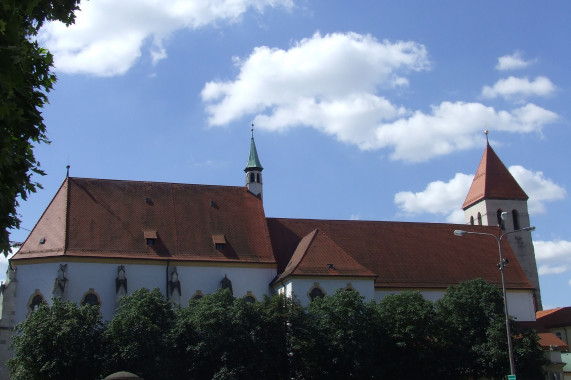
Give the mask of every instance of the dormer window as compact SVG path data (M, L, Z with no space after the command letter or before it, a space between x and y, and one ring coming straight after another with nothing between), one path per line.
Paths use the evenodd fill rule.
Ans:
M157 238L157 232L154 230L147 230L145 231L144 232L144 236L146 243L147 246L151 246L151 247L155 245Z
M226 243L225 235L223 234L212 234L213 241L216 250L221 251L225 249Z

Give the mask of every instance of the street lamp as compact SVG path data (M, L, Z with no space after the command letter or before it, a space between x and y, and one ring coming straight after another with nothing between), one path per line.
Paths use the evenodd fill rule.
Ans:
M502 239L507 235L523 231L531 231L536 230L534 226L527 227L507 232L502 234L502 226L507 212L501 212L501 222L499 227L497 236L490 233L466 231L464 230L454 230L454 235L461 237L467 234L492 236L498 242L499 258L500 259L498 266L501 274L501 278L503 295L505 320L506 320L506 329L508 345L510 365L510 371L511 375L515 375L515 370L511 332L509 321L508 307L505 282L504 271L505 266L508 264L508 260L503 258L501 243Z

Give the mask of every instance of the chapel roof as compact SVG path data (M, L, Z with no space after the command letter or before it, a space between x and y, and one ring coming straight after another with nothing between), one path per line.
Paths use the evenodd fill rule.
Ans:
M483 199L528 200L527 195L517 182L489 144L488 144L484 152L481 160L466 198L462 207L464 210Z
M547 328L554 328L571 326L571 307L559 307L559 308L544 310L536 312L536 317L537 321Z
M315 229L303 237L297 246L290 260L283 271L274 281L275 283L284 279L290 276L326 276L375 277L375 273L360 264L324 233L318 229Z
M396 222L268 218L268 225L279 273L287 273L289 264L298 262L300 253L299 247L307 245L307 238L317 229L323 239L313 239L310 249L316 252L327 252L332 245L337 253L335 266L349 265L356 267L352 260L376 275L375 287L380 288L412 289L427 288L442 289L471 279L482 278L488 283L501 284L500 272L497 267L498 259L498 248L495 239L468 234L460 238L453 234L455 229L492 233L497 233L497 227L456 225L450 224ZM507 287L511 289L532 289L508 242L503 242L503 255L511 262L505 273ZM327 262L322 262L321 266L325 270Z
M249 193L245 187L219 186L78 178L68 177L63 183L48 207L13 260L59 256L181 260L227 262L264 263L275 264L263 207L261 200ZM147 237L156 240L152 246L147 244Z

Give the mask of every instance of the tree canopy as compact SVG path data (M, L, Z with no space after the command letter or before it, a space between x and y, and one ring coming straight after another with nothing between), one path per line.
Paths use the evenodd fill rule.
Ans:
M47 21L57 20L69 25L74 22L74 13L78 8L80 0L2 0L0 4L0 250L6 255L10 250L9 234L8 229L19 228L20 222L17 212L18 198L25 200L28 194L42 186L32 178L34 174L44 175L33 153L34 144L49 143L41 110L48 100L47 94L53 87L57 77L52 73L53 57L47 50L39 45L35 38L43 24Z
M445 297L435 303L424 299L419 292L404 292L386 297L379 302L367 302L355 291L339 290L335 294L314 300L305 309L294 299L276 295L254 303L233 297L228 290L220 290L181 307L170 302L157 290L140 289L121 299L119 308L111 321L102 323L96 306L79 307L69 302L54 301L53 306L42 305L17 327L17 334L13 340L14 358L9 361L13 379L44 379L67 378L97 379L118 371L129 371L147 379L177 379L184 378L217 379L317 379L326 378L438 379L501 378L509 372L506 337L499 289L480 280L474 280L449 288ZM545 358L534 331L521 331L513 324L517 378L541 378Z

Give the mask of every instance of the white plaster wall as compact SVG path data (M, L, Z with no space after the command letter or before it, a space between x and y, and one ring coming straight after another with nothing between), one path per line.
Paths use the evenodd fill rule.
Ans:
M305 278L295 278L289 280L284 284L277 288L278 294L281 290L279 289L285 289L285 293L287 297L295 296L300 302L302 306L306 307L310 300L308 294L315 285L316 282L326 295L333 295L337 289L344 289L348 287L352 288L364 297L364 301L368 302L374 299L374 281L371 279L338 279L316 278L307 279Z
M482 225L493 226L497 226L497 210L501 209L509 214L504 223L507 231L513 230L513 220L511 212L515 209L518 213L520 225L520 228L530 226L530 220L527 205L527 201L519 200L501 200L487 199L479 202L465 210L465 218L466 224L470 224L470 217L473 216L475 225L477 225L477 215L479 211L482 216Z
M124 265L126 269L126 276L128 283L128 295L137 289L144 287L149 289L158 288L165 295L167 276L167 268L165 263L150 265L119 263L110 264L104 263L84 263L68 262L66 276L68 280L67 299L79 303L91 287L99 295L101 302L101 312L105 320L112 319L116 305L115 280L117 276L117 265ZM270 293L269 284L276 274L276 268L246 268L203 266L182 266L178 265L177 270L181 284L181 305L186 305L189 299L199 290L204 294L212 293L220 288L220 282L226 274L232 282L233 292L235 297L244 297L249 290L259 300ZM52 293L59 265L66 262L18 265L17 269L18 287L16 301L16 323L21 322L28 313L28 302L37 289L41 292L45 299L51 304Z
M535 321L535 308L532 293L524 291L515 291L513 292L507 291L508 311L511 317L518 321ZM426 299L432 302L435 302L445 296L445 290L420 290L421 295ZM388 295L401 293L401 291L395 290L375 290L375 300L378 302Z

